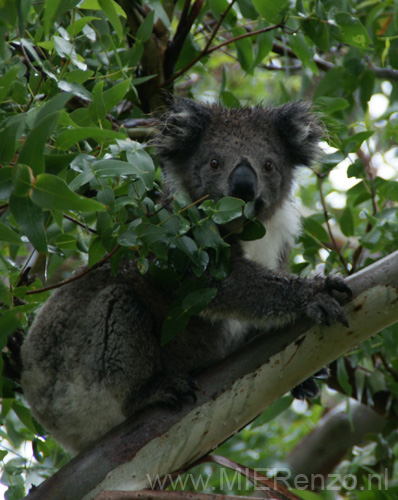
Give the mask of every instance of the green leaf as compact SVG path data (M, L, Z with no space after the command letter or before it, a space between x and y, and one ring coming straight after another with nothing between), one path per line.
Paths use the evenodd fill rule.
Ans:
M372 136L375 132L373 129L368 131L363 131L351 136L344 140L341 148L343 152L347 155L347 154L355 152L359 150L363 142Z
M94 10L101 10L100 3L99 5L99 0L86 0L81 3L83 4L79 5L80 10L81 9ZM123 17L126 18L126 14L122 8L121 6L116 3L114 3L115 10L118 15Z
M349 378L346 367L344 357L337 359L337 378L340 385L343 389L346 394L350 396L351 396L353 391L350 383Z
M339 218L339 221L340 227L342 231L345 236L349 237L354 235L355 228L354 225L354 221L351 209L349 206L346 206L343 212Z
M88 254L89 254L89 258L88 265L92 266L98 262L105 256L106 250L102 243L101 238L98 236L91 240L91 242Z
M217 288L206 288L204 289L196 290L188 294L184 299L182 303L182 307L186 310L190 312L191 315L198 314L206 308L214 298L217 293Z
M45 0L43 21L43 25L46 35L48 35L49 31L55 20L60 15L76 6L80 0Z
M120 42L123 38L123 27L121 22L119 16L116 6L118 4L112 0L98 0L98 3L108 19L113 27L118 36Z
M202 248L212 248L216 249L223 246L228 246L221 237L218 230L217 226L210 220L206 220L199 225L198 225L193 228L193 233L196 243Z
M54 48L57 53L61 58L65 58L69 60L77 67L82 70L87 70L87 65L81 61L81 56L79 57L73 44L67 40L59 36L53 36Z
M255 428L273 420L284 411L289 408L293 400L293 397L289 395L290 396L285 396L279 399L273 403L262 413L260 417L257 418L251 426L251 428Z
M58 93L44 104L39 107L34 124L36 125L43 119L47 116L58 111L62 110L67 102L73 97L73 93L62 92L64 93Z
M89 116L93 122L101 122L105 119L106 115L106 110L103 98L103 81L99 81L94 87L92 91L92 100L89 107Z
M20 67L19 65L13 66L1 76L0 81L0 102L4 101L13 88L14 83L17 77Z
M233 93L228 91L229 90L224 90L224 91L220 93L220 97L222 104L228 108L236 108L241 105L240 104L239 99L235 97Z
M33 422L30 410L17 401L14 401L13 405L13 409L16 414L21 421L31 432L36 433L36 428Z
M196 290L188 294L184 299L181 306L173 308L164 322L162 329L161 341L162 345L166 344L168 342L184 329L187 325L191 316L200 313L213 300L217 293L217 289L213 288L208 288L206 289L202 289Z
M318 68L314 60L314 51L311 47L312 44L308 42L310 41L302 34L298 33L289 37L289 43L291 48L295 53L299 57L303 64L310 68L313 73L317 75L319 74Z
M305 19L302 24L302 27L306 35L324 52L328 52L329 48L329 26L325 23L318 19Z
M316 109L319 109L322 113L332 114L338 111L340 111L349 107L349 103L346 99L339 97L320 96L322 97L317 97L314 101L314 105Z
M168 315L164 322L162 327L161 338L161 345L163 346L174 338L178 333L182 332L187 325L190 318L190 314L181 307L176 307L171 310Z
M139 178L140 172L135 166L130 163L124 161L111 159L104 159L106 160L101 160L93 164L93 169L95 174L97 178L103 177L107 177L126 176L128 175L136 177L134 178Z
M239 61L243 70L247 72L252 68L254 60L254 56L253 52L252 41L247 37L235 41L235 44ZM242 35L247 34L247 32L244 28L240 27L232 28L232 33L234 37Z
M263 238L266 233L266 229L260 221L256 220L250 220L246 222L245 221L242 232L238 236L240 240L247 241L257 240Z
M277 23L282 20L285 12L289 6L289 0L252 0L253 4L261 16L265 19L273 23Z
M5 165L12 161L14 157L16 149L16 140L19 134L22 133L23 128L27 115L24 113L17 115L11 117L3 121L0 127L0 156L2 165Z
M367 31L358 18L353 16L347 12L338 12L335 16L335 20L340 30L336 37L346 44L363 49L369 48L371 41Z
M78 128L65 130L58 135L54 146L62 150L66 150L76 143L89 138L93 139L99 143L104 142L113 141L117 139L123 139L127 136L125 133L102 129L98 127L80 127Z
M129 79L126 79L107 90L103 94L103 100L106 111L108 114L112 109L112 108L118 104L124 97L129 88L130 84L131 83Z
M206 215L211 216L212 220L217 224L225 224L233 220L242 216L242 209L245 204L243 200L235 198L230 197L226 197L219 200L214 206L214 202L211 200L207 200L199 207L204 211Z
M354 163L349 166L347 170L347 177L350 178L354 177L360 179L364 179L366 178L366 174L364 165L362 161L358 159L356 159Z
M94 20L100 20L100 18L98 17L90 16L86 16L79 19L78 19L69 26L67 27L67 31L69 35L73 37L78 34L83 30L84 26Z
M196 265L200 265L199 252L196 242L191 238L187 236L180 236L182 237L177 237L173 239L176 246L178 248L188 256L192 261Z
M84 71L79 69L69 71L66 75L65 73L65 80L70 83L82 84L88 80L94 75L94 71L90 70L88 70Z
M0 169L0 200L5 201L9 198L13 190L12 176L14 169L15 168L9 167L4 167Z
M148 13L141 25L139 27L137 31L136 38L142 42L144 43L144 42L148 41L151 36L153 28L155 16L155 11L153 10Z
M12 175L13 189L13 194L16 196L28 196L30 191L32 187L32 181L33 179L31 170L28 166L21 164L17 164L13 169Z
M48 138L55 126L61 112L57 111L46 116L37 123L35 122L34 126L28 135L19 157L19 163L27 165L32 169L34 175L36 176L44 171L44 148Z
M274 38L274 35L272 31L268 31L270 32L265 32L258 35L256 40L257 44L255 55L255 59L251 67L254 68L263 61L270 52L271 51ZM259 25L259 29L266 27L266 23L261 23L260 21Z
M53 175L43 173L39 175L34 183L31 198L34 203L41 207L50 209L71 210L82 212L91 212L104 210L107 208L102 204L95 200L86 198L77 194L70 190L65 181Z
M329 236L327 232L320 223L315 220L314 218L308 217L303 219L303 229L310 234L314 236L318 240L322 242L328 242L329 240Z
M1 222L0 223L0 241L4 241L9 243L18 245L22 243L22 242L18 234L12 229L8 226Z
M136 231L132 230L126 230L118 236L117 242L122 246L132 247L136 246L140 243L140 239L138 236Z
M76 249L77 242L76 237L70 234L68 234L62 233L57 236L55 240L55 246L62 249Z
M18 197L12 196L10 199L10 210L20 228L21 232L28 237L29 240L38 252L45 253L47 252L47 244L43 221L43 210L31 201L29 197Z

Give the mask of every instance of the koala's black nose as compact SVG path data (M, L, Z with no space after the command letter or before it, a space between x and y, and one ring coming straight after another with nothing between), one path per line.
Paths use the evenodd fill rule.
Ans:
M230 176L229 183L229 194L230 196L242 199L246 202L251 201L255 198L256 192L257 182L257 178L255 173L252 168L245 164L241 164L236 167Z

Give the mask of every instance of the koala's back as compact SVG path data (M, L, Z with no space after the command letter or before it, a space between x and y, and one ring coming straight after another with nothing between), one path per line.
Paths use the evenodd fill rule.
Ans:
M94 439L125 419L123 403L131 387L130 380L135 380L138 386L160 369L160 358L154 317L134 292L135 284L124 278L129 274L122 271L116 280L109 268L102 268L56 291L43 307L34 322L22 348L22 384L25 395L36 417L56 439L73 451L82 449ZM141 362L142 353L145 353L145 364Z

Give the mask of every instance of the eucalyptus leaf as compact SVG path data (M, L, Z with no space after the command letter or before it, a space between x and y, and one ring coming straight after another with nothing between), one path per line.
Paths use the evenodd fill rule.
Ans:
M53 175L43 173L39 175L34 183L31 198L34 203L42 208L66 210L72 210L82 212L88 212L105 210L107 208L102 204L95 200L83 197L70 190L65 181Z

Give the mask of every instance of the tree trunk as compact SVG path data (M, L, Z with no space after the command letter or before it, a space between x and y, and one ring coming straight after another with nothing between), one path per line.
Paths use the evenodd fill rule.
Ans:
M246 347L198 377L200 388L196 404L186 404L179 413L157 409L148 410L134 420L128 420L110 432L91 448L78 456L27 496L27 500L91 500L103 490L136 490L148 488L155 479L176 471L183 470L216 447L254 419L271 403L321 368L369 337L398 320L398 251L347 279L354 293L353 300L345 307L351 325L348 329L339 324L328 327L312 324L307 320L302 320L272 336L262 336L249 343Z

